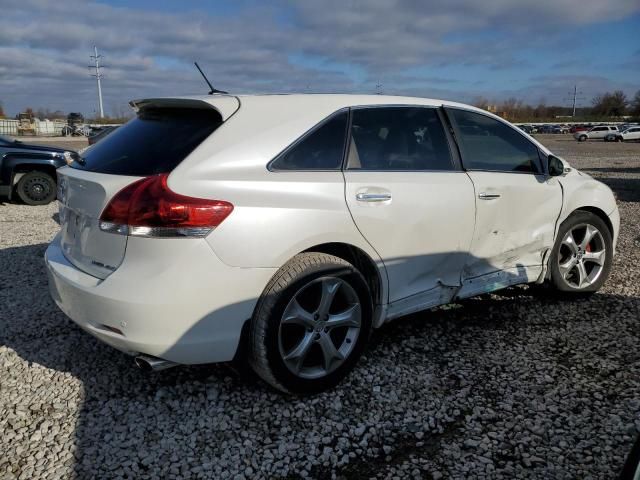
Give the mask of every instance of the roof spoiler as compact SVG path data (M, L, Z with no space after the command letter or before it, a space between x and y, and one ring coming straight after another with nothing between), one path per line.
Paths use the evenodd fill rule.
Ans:
M151 107L160 108L181 108L204 109L215 109L222 117L224 122L239 109L240 103L238 97L227 95L216 95L205 99L176 97L172 98L153 98L133 100L128 103L136 112L143 109Z

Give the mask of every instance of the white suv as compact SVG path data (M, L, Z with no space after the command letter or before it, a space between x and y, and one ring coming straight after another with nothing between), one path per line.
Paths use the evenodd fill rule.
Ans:
M470 106L422 98L334 95L203 96L132 101L138 116L89 149L70 166L58 170L61 230L46 251L51 293L59 307L81 327L104 342L133 355L141 367L159 369L174 365L247 360L264 380L282 391L307 394L333 386L354 366L373 329L403 315L518 284L547 281L561 291L585 294L599 290L610 271L620 220L611 189L573 169L532 138L500 118Z
M589 139L605 139L606 136L613 133L614 134L618 132L618 126L596 126L586 131L582 131L574 133L574 138L581 142L585 141Z
M626 127L623 131L615 132L609 134L605 137L605 141L616 141L620 142L629 141L636 141L640 140L640 126L632 126L634 125Z

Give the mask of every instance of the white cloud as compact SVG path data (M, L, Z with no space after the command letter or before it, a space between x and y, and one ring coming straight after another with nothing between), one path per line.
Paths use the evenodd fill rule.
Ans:
M9 111L15 112L27 106L53 106L90 113L93 109L93 86L87 67L93 45L97 44L105 56L105 93L109 102L121 104L129 98L149 95L203 92L205 87L190 63L197 59L220 88L236 91L302 91L309 84L313 90L342 91L371 89L380 76L398 79L398 85L405 85L403 93L419 89L420 76L408 82L411 68L430 66L436 73L440 65L483 65L503 69L523 64L518 55L518 40L533 32L549 41L559 28L622 18L640 10L638 0L619 0L614 9L608 3L585 0L526 1L498 0L405 0L296 2L267 7L248 3L238 14L217 16L197 10L170 13L112 6L80 0L54 2L47 0L22 0L3 4L0 19L0 97ZM290 59L297 56L327 59L328 69ZM439 85L426 79L438 92L456 94L450 83ZM365 76L355 83L351 70L356 67ZM474 35L483 34L481 42Z

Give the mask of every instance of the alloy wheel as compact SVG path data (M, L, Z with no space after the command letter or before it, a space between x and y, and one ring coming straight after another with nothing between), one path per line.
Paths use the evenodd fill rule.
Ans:
M347 359L354 349L361 330L362 320L362 310L358 295L352 286L344 280L334 277L321 277L310 282L297 291L285 309L280 322L278 338L280 355L288 370L298 377L306 379L315 379L324 377L339 368Z
M559 270L562 277L569 286L576 289L583 289L593 284L600 276L604 268L606 259L606 248L603 236L597 228L590 224L580 224L571 228L565 235L560 246L558 258Z

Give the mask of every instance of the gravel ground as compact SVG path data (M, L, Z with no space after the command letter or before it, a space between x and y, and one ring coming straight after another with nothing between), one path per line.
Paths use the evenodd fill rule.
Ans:
M640 428L639 328L640 282L640 144L578 143L565 136L540 136L559 155L614 187L620 201L622 231L613 272L602 292L588 299L568 301L554 298L542 289L518 287L398 321L378 331L355 372L335 390L308 399L288 398L274 392L252 378L241 378L225 366L181 367L148 375L134 368L131 359L85 334L61 314L48 297L42 257L47 244L56 232L55 205L38 208L0 203L0 478L332 478L614 478Z

